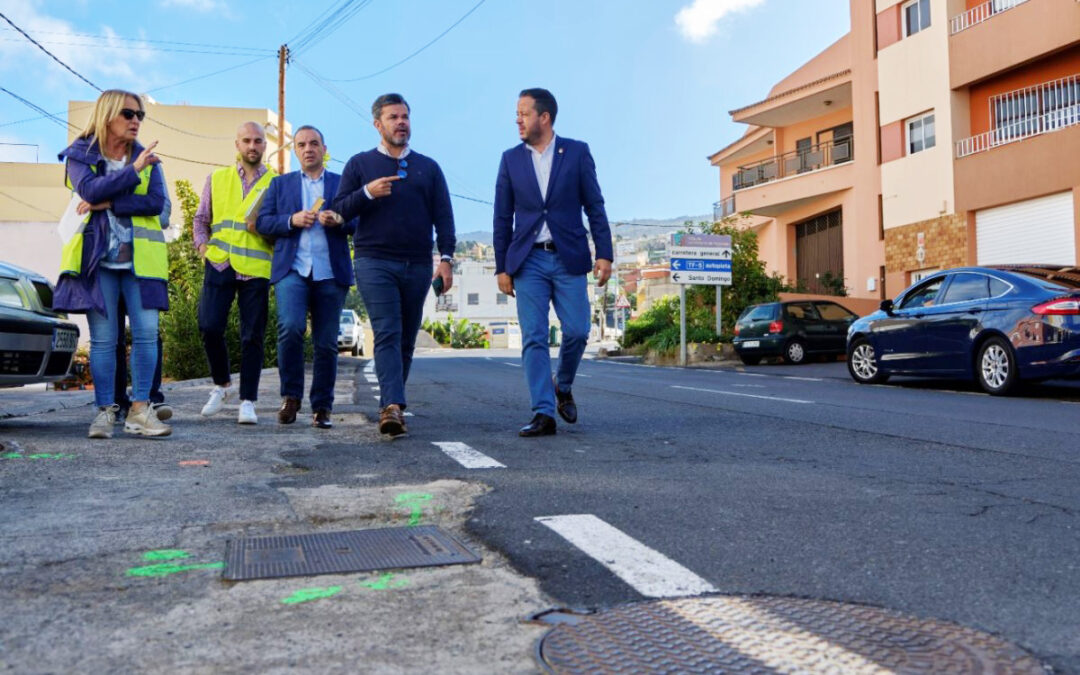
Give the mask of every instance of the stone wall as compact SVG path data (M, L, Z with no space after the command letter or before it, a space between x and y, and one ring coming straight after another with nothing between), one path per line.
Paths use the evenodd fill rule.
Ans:
M906 282L908 272L931 268L945 269L974 263L967 260L968 250L967 214L951 214L934 219L885 230L885 251L886 267L889 274L904 273ZM921 231L924 235L925 259L921 262L917 259L918 235Z

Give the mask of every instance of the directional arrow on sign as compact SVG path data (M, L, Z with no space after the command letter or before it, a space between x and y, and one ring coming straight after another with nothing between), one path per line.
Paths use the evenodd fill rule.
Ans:
M671 265L673 269L678 270L682 269L682 261L680 260L675 260L671 262Z
M723 249L721 256L726 259L730 259L731 255L730 249Z
M673 281L678 282L680 278L679 274L677 273L676 273L672 275L672 277Z

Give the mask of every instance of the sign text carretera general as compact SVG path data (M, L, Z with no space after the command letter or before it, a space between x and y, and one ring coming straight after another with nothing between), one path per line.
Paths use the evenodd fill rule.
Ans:
M731 237L727 235L709 235L680 233L673 235L669 251L671 279L674 283L708 285L731 285L732 270L731 263Z

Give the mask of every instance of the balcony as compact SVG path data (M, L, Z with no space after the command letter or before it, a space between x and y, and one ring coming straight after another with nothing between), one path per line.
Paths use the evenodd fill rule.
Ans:
M771 159L740 167L737 173L732 176L733 190L739 190L851 161L853 157L853 137L849 136L810 147L806 149L789 152Z
M732 178L735 189L735 211L774 218L788 210L813 202L821 197L852 188L854 184L853 137L843 138L782 155L765 161L741 167Z
M1068 77L998 95L990 98L991 123L994 128L987 132L955 142L955 157L959 159L1007 144L1080 124L1080 73Z
M1004 12L1029 0L990 0L950 19L950 35L954 35L985 21L994 15Z
M992 0L950 19L949 53L950 85L951 89L959 89L1070 47L1080 42L1080 2L1073 0Z
M713 205L713 216L714 222L718 222L736 213L735 206L735 198L732 196L716 202Z

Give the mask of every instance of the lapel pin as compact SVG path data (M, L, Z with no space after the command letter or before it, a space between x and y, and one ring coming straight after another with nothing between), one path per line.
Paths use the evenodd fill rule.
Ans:
M564 148L563 147L559 147L557 152L559 153L557 154L563 154L564 150Z

